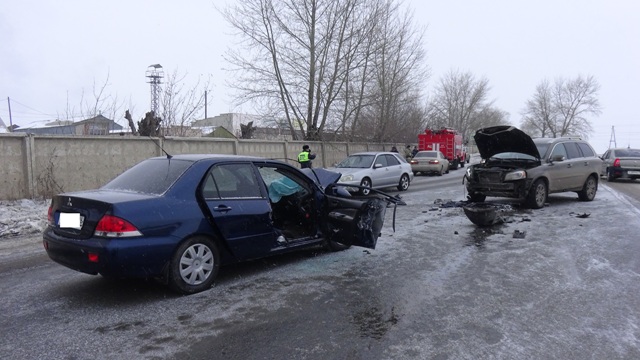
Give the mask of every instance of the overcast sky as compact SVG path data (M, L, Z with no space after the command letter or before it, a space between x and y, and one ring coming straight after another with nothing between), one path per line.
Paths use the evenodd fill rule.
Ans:
M67 103L78 112L81 94L90 99L94 82L100 85L108 81L107 93L131 104L135 118L140 118L149 107L151 93L144 74L150 64L160 63L167 74L175 70L188 74L187 81L194 82L200 76L211 76L214 88L208 114L249 111L231 106L222 56L226 48L235 44L229 29L214 7L223 5L223 0L156 1L130 0L90 1L82 0L44 1L46 0L3 1L0 12L0 116L6 125L10 124L7 97L11 98L12 122L23 127L42 126L45 122L66 117ZM523 107L541 81L593 75L601 85L599 98L603 109L601 116L592 120L594 131L589 140L600 154L611 145L613 125L617 146L640 147L640 0L581 0L495 1L458 0L444 1L408 0L404 3L413 9L415 23L426 28L424 42L431 79L425 85L425 93L449 70L469 71L479 78L486 77L491 87L490 96L497 107L509 112L511 124L519 125ZM124 125L124 119L114 119Z

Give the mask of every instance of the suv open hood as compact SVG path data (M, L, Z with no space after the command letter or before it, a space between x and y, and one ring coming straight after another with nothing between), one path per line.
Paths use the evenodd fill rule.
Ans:
M489 158L496 154L506 152L516 152L530 155L540 160L540 155L531 137L515 127L507 125L500 125L477 130L474 137L479 153L483 159Z

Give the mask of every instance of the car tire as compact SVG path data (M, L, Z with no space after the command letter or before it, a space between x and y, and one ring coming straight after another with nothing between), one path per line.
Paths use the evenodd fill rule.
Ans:
M615 178L612 171L609 169L607 169L607 171L606 178L608 182L614 182L615 180Z
M539 209L543 207L547 200L548 192L546 182L542 179L537 179L534 183L530 189L526 199L526 202L529 207L533 209Z
M579 200L584 201L593 201L596 195L597 189L597 179L593 176L589 176L585 182L581 191L578 192Z
M468 196L468 200L473 203L481 203L485 201L486 199L486 195L475 193L470 193Z
M365 196L369 194L370 192L370 190L369 190L372 186L371 180L370 179L365 177L366 178L363 178L360 184L360 186L366 187L368 189L359 189L359 192L360 194Z
M218 248L213 240L206 237L199 236L188 239L182 242L173 255L170 263L168 275L168 283L171 289L183 294L191 294L203 291L209 289L212 285L218 273L220 265L220 256Z
M348 245L332 240L328 240L327 239L326 246L329 251L336 252L345 250L350 248L351 246L352 245Z
M410 182L409 176L407 174L403 174L401 177L398 185L397 188L400 191L405 191L409 188Z

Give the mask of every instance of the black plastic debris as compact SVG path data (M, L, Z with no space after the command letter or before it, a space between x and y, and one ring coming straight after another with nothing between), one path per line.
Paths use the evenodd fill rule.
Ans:
M491 206L490 204L480 203L474 203L463 206L464 212L471 222L478 226L484 227L485 226L491 226L503 222L502 218L497 215L495 207Z
M525 238L526 232L527 231L514 230L513 234L513 238Z
M590 213L581 213L583 214L579 214L575 217L582 218L588 218L590 215Z

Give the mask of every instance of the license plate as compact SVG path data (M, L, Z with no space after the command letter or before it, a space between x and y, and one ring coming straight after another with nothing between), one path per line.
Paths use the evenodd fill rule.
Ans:
M71 228L80 230L82 228L84 220L84 216L78 213L60 213L59 220L58 224L60 228Z
M628 175L640 175L640 171L628 171Z

